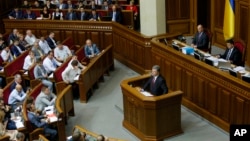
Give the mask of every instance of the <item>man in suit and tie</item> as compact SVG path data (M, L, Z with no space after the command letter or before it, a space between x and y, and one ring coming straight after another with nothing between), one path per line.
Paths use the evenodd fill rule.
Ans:
M112 16L112 21L116 22L121 24L122 22L122 15L120 11L118 10L117 9L116 5L113 5L112 8L112 12L110 14L111 18Z
M9 35L8 39L8 43L9 45L13 43L15 41L13 40L18 40L18 32L19 34L18 29L13 29L12 33Z
M163 76L160 75L160 66L156 65L155 64L152 68L152 75L149 79L145 84L143 87L144 88L140 91L149 90L150 93L156 96L157 96L168 93L168 88L165 80Z
M14 44L11 48L11 50L14 56L17 57L22 54L24 49L20 46L19 45L19 41L18 40L14 40Z
M77 17L75 11L74 13L72 8L68 8L68 12L65 17L66 20L77 20Z
M217 56L218 58L222 58L229 61L233 64L237 65L241 65L242 64L241 60L242 56L241 52L235 47L234 46L234 42L231 38L231 40L228 40L226 41L227 47L226 51L224 52L225 53Z
M23 19L32 19L30 20L36 19L36 16L34 12L33 13L29 7L28 9L27 7L26 12L23 17L25 18Z
M14 10L10 12L9 16L8 14L9 18L10 19L22 19L23 18L23 14L21 10L20 11L18 7L17 7L15 8L14 9Z
M84 7L81 7L80 9L80 13L78 13L78 19L82 21L84 20L88 20L89 15L88 15L87 11L86 13Z
M198 32L196 33L192 42L191 46L197 49L202 49L200 50L205 49L203 50L208 49L209 42L209 38L207 34L204 32L204 29L202 25L200 23L197 27Z
M50 32L49 36L46 40L50 48L53 49L56 47L56 40L54 39L55 35L55 33L54 32Z

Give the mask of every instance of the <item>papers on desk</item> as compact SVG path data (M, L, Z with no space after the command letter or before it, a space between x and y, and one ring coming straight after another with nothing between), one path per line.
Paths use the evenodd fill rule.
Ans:
M245 73L245 68L241 66L237 66L239 67L235 67L233 70L233 71L243 73Z
M19 116L17 117L12 121L14 121L17 128L18 129L19 128L23 128L24 126L23 121L22 123L22 118Z
M194 48L189 46L184 47L182 48L182 52L183 54L192 55L194 54Z
M28 71L25 71L24 74L27 75L28 75Z
M208 53L204 53L204 55L203 53L204 57L210 57L212 55Z
M53 78L53 74L55 73L51 73L49 76L49 78Z
M145 96L154 96L152 94L146 91L142 91L141 94L143 94Z
M46 114L50 121L50 122L54 122L59 120L58 119L55 113L54 112L54 106L48 106L44 108Z
M75 76L74 80L77 81L79 80L79 76L81 76L79 74Z

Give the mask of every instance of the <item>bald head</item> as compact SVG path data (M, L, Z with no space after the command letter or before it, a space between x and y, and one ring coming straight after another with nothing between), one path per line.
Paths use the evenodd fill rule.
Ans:
M15 88L18 92L21 92L22 90L22 86L19 84L17 84Z
M92 46L92 41L89 39L86 40L86 45L88 46Z
M198 32L203 32L203 27L200 23L197 27Z

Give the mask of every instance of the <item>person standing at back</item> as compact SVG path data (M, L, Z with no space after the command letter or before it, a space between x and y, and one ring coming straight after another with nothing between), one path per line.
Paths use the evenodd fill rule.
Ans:
M199 49L203 50L208 49L209 41L209 39L208 35L204 32L204 29L202 25L200 23L197 27L198 32L196 33L193 39L191 46L195 48L195 49Z
M156 65L155 64L152 68L152 75L149 79L145 84L143 87L144 88L140 91L149 90L150 93L156 96L157 96L168 93L168 89L165 78L160 74L160 66Z

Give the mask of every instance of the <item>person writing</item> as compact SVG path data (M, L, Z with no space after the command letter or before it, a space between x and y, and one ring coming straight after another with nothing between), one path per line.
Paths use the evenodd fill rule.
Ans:
M156 96L157 96L168 93L168 89L165 79L160 73L160 66L156 65L155 64L152 68L152 75L149 79L145 84L141 90L141 91L148 90L149 90L150 93Z
M209 43L209 39L208 35L204 32L204 29L202 25L200 23L197 27L198 32L196 33L193 39L191 46L195 48L196 49L207 50L208 48Z
M222 58L226 60L231 61L229 62L236 65L240 65L241 63L242 54L240 52L235 46L234 48L234 41L232 40L227 40L226 42L227 48L224 53L224 54L219 55L215 56L218 58Z

